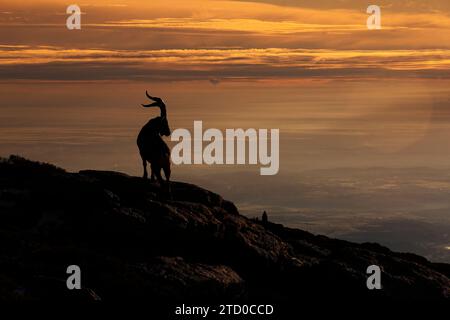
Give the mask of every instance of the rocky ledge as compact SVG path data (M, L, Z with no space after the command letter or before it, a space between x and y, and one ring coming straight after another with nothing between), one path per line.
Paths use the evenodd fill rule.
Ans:
M117 172L90 170L70 173L51 165L34 162L15 156L0 160L0 300L102 300L106 301L127 300L186 302L237 302L290 303L314 299L393 300L450 300L450 265L433 263L417 255L393 252L375 243L357 244L325 237L267 222L263 223L240 215L235 205L216 194L191 184L172 181L170 197L162 191L158 184ZM77 265L81 268L82 290L68 290L66 286L66 270L68 265ZM382 270L382 290L368 290L366 284L368 265L379 265Z

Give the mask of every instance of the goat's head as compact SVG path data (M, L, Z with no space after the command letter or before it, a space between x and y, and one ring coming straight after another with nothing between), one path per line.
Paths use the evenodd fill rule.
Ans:
M166 105L165 104L161 98L155 97L150 96L146 90L146 96L151 100L155 102L146 105L142 104L143 107L159 107L161 112L159 129L159 134L163 136L170 136L171 132L168 122L167 117Z

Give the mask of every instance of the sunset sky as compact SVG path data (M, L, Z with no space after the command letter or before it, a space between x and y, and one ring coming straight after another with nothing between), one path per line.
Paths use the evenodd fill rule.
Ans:
M352 0L330 1L257 1L185 0L119 1L102 0L77 2L83 13L81 31L68 31L65 26L67 1L42 1L38 0L22 2L2 0L0 4L0 75L1 79L72 80L202 80L287 78L334 77L349 79L364 77L413 77L448 78L450 65L450 5L448 1L377 1L382 9L382 31L368 31L366 25L366 8L371 2Z
M143 121L157 112L139 109L145 89L167 101L172 128L190 127L195 119L209 121L205 126L222 128L235 127L280 128L282 139L282 170L305 168L374 165L445 165L450 158L446 136L450 129L450 3L446 1L380 1L382 30L368 30L366 24L368 2L353 0L294 1L148 0L119 1L103 0L77 2L82 11L82 30L67 30L66 25L68 1L38 0L23 2L1 0L0 5L0 56L1 132L0 145L2 154L20 152L75 169L91 165L114 167L133 173L139 172L132 161L136 161L134 138ZM88 157L72 150L57 152L74 144L87 147L113 137L107 155L95 152ZM110 156L113 150L121 156ZM124 140L121 146L116 138Z
M259 167L236 166L220 167L178 166L173 169L173 179L197 183L216 191L236 202L244 213L255 214L268 207L271 213L285 213L283 223L293 224L295 214L309 217L311 227L327 224L334 232L379 216L426 216L429 222L428 210L433 210L434 219L450 230L450 217L443 213L450 209L450 179L446 173L450 165L450 0L394 0L390 1L330 0L275 0L253 1L191 0L130 0L30 1L0 0L0 156L18 154L37 160L52 162L69 170L92 169L116 170L136 175L143 174L135 141L141 126L159 111L140 108L140 103L146 103L145 90L166 100L171 128L192 128L193 120L203 120L205 128L280 128L280 174L273 177L259 177ZM381 6L382 30L368 30L366 9L371 3ZM68 30L66 8L72 4L80 5L82 11L81 30ZM379 180L352 173L357 168L371 173L373 167L408 170L400 175L379 171ZM388 212L375 206L367 207L369 195L385 202ZM436 202L410 202L432 191ZM418 167L443 171L425 179ZM327 178L313 170L331 170ZM339 197L339 201L333 202L331 196ZM389 197L399 191L398 198ZM326 208L327 218L321 215Z

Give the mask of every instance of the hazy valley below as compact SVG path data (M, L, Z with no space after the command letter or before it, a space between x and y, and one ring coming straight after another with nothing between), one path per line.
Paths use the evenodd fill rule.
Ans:
M255 173L225 174L216 174L213 179L205 177L193 178L196 182L220 193L236 202L242 213L252 217L260 216L263 210L267 211L271 220L293 227L301 228L311 232L358 242L378 242L395 250L418 253L436 261L450 262L450 169L408 168L379 168L345 168L321 170L313 170L274 178L254 177Z

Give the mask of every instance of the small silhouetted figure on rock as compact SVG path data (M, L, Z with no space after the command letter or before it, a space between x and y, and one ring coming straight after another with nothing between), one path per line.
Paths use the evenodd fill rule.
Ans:
M265 210L262 215L262 223L263 225L267 225L268 221L268 216Z
M167 118L166 106L162 99L150 96L146 90L146 97L155 102L145 105L141 105L144 107L159 107L161 112L161 116L151 119L141 130L137 138L137 143L142 160L144 171L143 178L148 179L147 166L147 162L149 162L151 166L151 181L155 181L155 176L162 187L164 181L161 175L161 170L163 170L166 178L166 182L169 183L171 171L170 166L170 149L161 137L164 136L169 136L171 133Z

